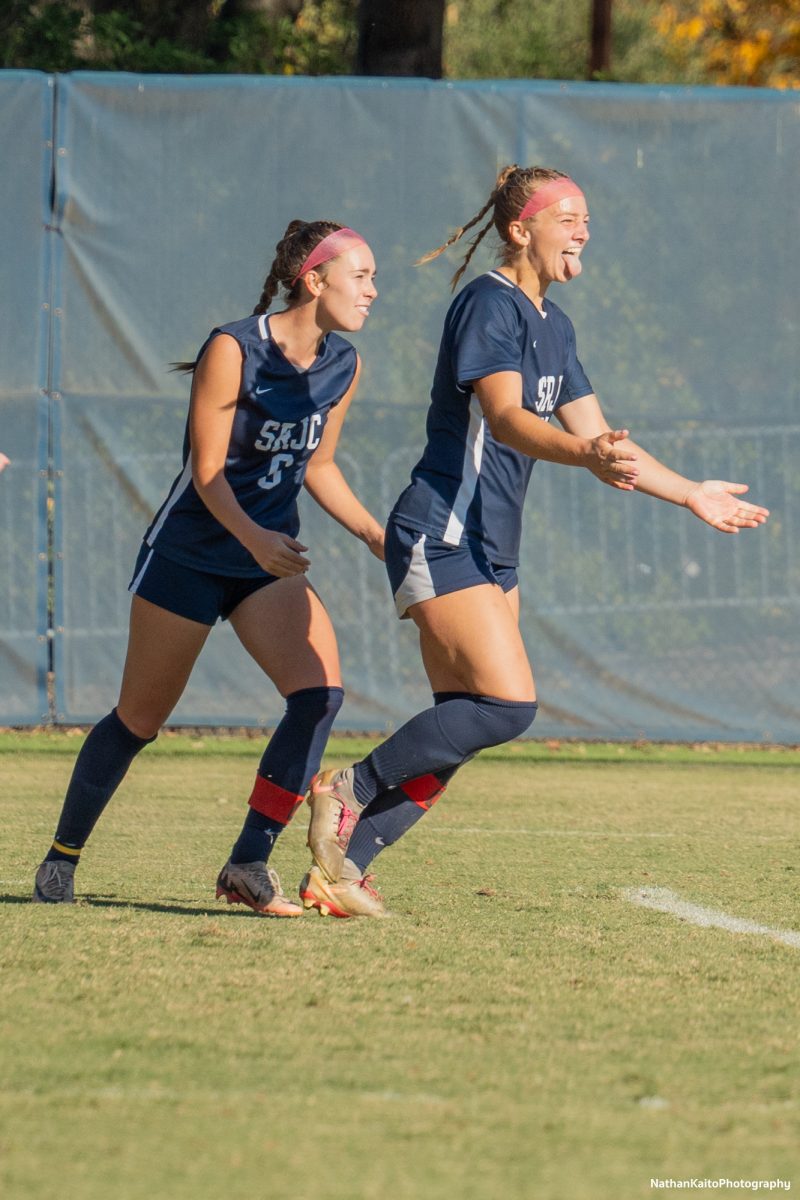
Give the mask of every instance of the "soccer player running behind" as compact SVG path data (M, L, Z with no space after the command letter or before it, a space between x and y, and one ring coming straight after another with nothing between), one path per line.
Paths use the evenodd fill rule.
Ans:
M229 620L242 645L286 699L286 712L261 757L243 829L217 881L217 895L265 914L287 917L302 915L302 906L284 896L277 873L266 865L273 845L302 799L316 770L343 695L336 638L328 614L305 575L311 563L298 536L297 496L303 485L322 508L383 558L383 529L355 497L334 460L337 442L358 382L360 363L354 347L334 331L359 331L377 294L373 254L359 234L335 223L292 221L280 243L254 314L213 330L193 364L180 364L194 375L181 472L147 532L134 571L128 652L117 706L90 733L77 758L51 848L36 874L34 902L72 903L75 868L92 829L138 752L154 739L181 696L197 658L216 620ZM286 291L286 309L268 313L280 286Z
M627 429L611 430L578 359L572 322L546 295L551 283L567 283L582 273L581 254L589 239L589 214L582 190L559 170L505 167L482 211L421 262L434 258L489 214L453 280L453 289L492 223L502 241L502 264L468 284L453 301L446 317L428 413L426 448L390 517L386 532L386 564L399 616L413 619L419 631L422 660L433 691L434 706L414 717L363 760L342 771L325 771L311 783L309 843L315 862L301 884L303 904L340 917L385 915L385 906L367 871L377 854L408 831L438 799L456 770L481 749L509 741L528 731L537 711L534 679L519 630L518 558L523 503L535 458L586 469L617 490L642 492L685 508L717 530L731 534L764 523L768 510L739 499L747 486L715 480L698 483L677 475L629 439ZM548 424L554 414L564 430Z

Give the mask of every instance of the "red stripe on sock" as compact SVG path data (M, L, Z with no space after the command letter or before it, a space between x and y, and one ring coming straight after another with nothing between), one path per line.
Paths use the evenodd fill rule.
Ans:
M257 812L284 825L288 823L303 800L303 796L292 793L257 774L253 790L247 803Z
M430 809L447 789L434 774L428 774L407 781L400 785L401 790L417 805L426 810Z

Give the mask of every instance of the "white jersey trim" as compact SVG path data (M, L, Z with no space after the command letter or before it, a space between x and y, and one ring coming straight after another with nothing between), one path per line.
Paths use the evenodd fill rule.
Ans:
M176 483L172 493L168 498L164 505L158 519L146 540L148 545L152 547L158 535L163 527L170 512L190 484L192 477L192 459L190 453L181 476Z
M485 436L485 422L478 398L473 394L470 401L470 417L466 441L461 481L442 540L448 545L459 545L463 534L468 509L475 495L480 473Z
M269 333L268 320L267 314L263 314L259 316L258 327L262 340L268 340L270 335Z
M494 270L487 272L489 276L511 288L515 288L515 284L507 278L498 272Z

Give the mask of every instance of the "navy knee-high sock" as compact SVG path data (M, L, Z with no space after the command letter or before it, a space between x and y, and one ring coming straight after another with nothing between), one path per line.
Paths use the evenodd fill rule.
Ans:
M369 865L382 850L396 842L424 816L442 796L453 776L472 755L463 762L442 770L408 780L397 787L387 789L374 798L361 813L348 846L347 856L364 874ZM434 692L433 697L435 706L448 700L468 696L468 693L448 692Z
M460 764L469 756L486 747L504 743L522 735L533 722L537 708L536 702L513 701L487 696L458 694L415 716L362 761L355 764L353 782L356 799L364 807L383 791L420 776L441 771Z
M46 856L46 861L63 860L77 863L82 849L106 806L124 777L135 756L156 737L143 739L132 733L119 718L115 708L91 730L77 758L67 791L52 847Z
M291 819L303 799L312 777L318 770L332 724L343 702L344 692L341 688L318 687L299 690L287 696L285 714L272 736L263 754L249 801L249 810L241 832L231 852L231 863L266 862L277 838Z
M449 782L463 764L458 764L446 769L410 780L395 788L386 790L373 800L362 813L356 825L347 849L347 858L357 866L362 874L382 850L398 841L425 815L442 796Z

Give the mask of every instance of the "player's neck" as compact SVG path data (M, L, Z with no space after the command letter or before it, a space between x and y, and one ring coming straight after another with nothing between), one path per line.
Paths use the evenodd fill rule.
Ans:
M550 280L541 278L531 267L527 260L520 260L516 262L499 267L499 272L512 281L531 301L539 311L543 313L544 299Z
M303 305L268 316L271 336L285 357L294 365L301 369L307 369L314 361L318 355L321 342L327 331L320 328L309 305Z

